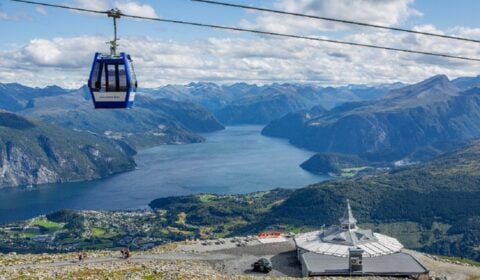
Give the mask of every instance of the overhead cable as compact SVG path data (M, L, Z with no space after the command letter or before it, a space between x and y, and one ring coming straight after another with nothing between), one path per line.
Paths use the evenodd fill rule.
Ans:
M480 43L480 40L450 35L446 35L438 33L428 32L394 27L382 25L368 23L336 18L319 16L312 15L299 13L290 12L266 8L230 3L218 1L208 0L191 0L191 1L223 6L253 10L278 14L295 16L327 21L336 22L346 24L380 29L410 33L443 38L477 43Z
M101 11L89 9L74 7L63 5L51 4L47 3L39 2L24 0L11 0L11 1L24 3L38 5L50 7L61 8L66 9L79 11L86 12L102 14L108 14L108 11Z
M391 47L345 41L324 38L282 33L236 27L203 23L153 17L125 14L121 12L118 14L122 17L125 17L137 19L148 20L176 24L210 28L224 30L243 32L287 38L301 39L311 41L322 42L345 45L377 49L407 53L424 55L462 60L480 62L480 58L476 58L440 53ZM103 11L86 9L60 5L50 4L39 2L24 0L10 0L12 1L45 6L61 8L80 11L104 14L108 15L109 11Z

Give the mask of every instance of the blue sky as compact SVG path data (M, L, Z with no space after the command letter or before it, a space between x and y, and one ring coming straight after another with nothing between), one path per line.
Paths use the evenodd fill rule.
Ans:
M229 83L244 81L253 83L288 82L299 82L323 84L377 83L397 81L410 82L436 74L446 74L452 77L477 74L478 65L457 61L430 58L332 45L318 44L295 40L287 40L162 23L121 18L119 25L120 46L138 59L137 68L146 86L153 87L167 84L206 81ZM111 21L105 17L67 11L62 9L44 8L5 0L1 0L0 5L0 71L0 82L19 82L31 85L45 86L54 83L67 87L75 87L83 84L93 51L106 51L107 46L102 43L111 37L112 30ZM125 13L135 13L139 9L144 13L165 18L244 27L282 32L331 37L344 40L449 53L480 58L480 45L461 43L368 29L361 29L322 22L250 12L244 10L210 5L184 0L64 0L60 1L42 0L46 2L98 9L122 6ZM480 1L470 0L455 1L443 0L387 0L383 1L367 0L224 0L228 2L275 8L279 9L362 21L476 38L480 38L478 16Z
M62 9L44 8L48 15L42 15L36 11L37 6L2 0L1 9L11 15L22 19L20 20L1 21L0 30L2 38L1 43L24 43L33 38L50 38L62 36L101 35L109 36L112 31L111 20L105 17L97 16L88 16L84 14L70 12ZM242 19L254 16L242 10L233 9L196 3L188 0L157 0L153 1L141 1L141 4L147 4L154 8L160 18L182 19L194 21L236 25ZM147 21L141 21L129 19L122 19L119 24L120 36L147 36L167 40L179 40L186 41L206 38L220 34L218 32L207 29L197 28ZM235 3L251 4L267 6L273 1L239 1ZM75 1L56 1L40 0L40 2L59 4L75 5Z
M44 16L36 11L36 6L2 0L0 9L13 16L21 18L20 20L1 21L0 30L2 37L1 44L24 43L33 38L39 37L44 38L52 38L58 36L73 36L98 34L108 36L111 32L111 25L108 19L101 17L90 17L83 14L74 14L63 9L45 8L49 15ZM480 1L472 0L453 1L449 0L422 0L413 2L412 7L422 12L423 16L411 18L400 26L410 28L417 25L432 24L443 30L456 26L461 26L473 28L479 27L478 14L480 10ZM242 19L255 17L254 15L243 10L198 3L187 0L147 0L140 2L154 7L160 17L223 24L236 25ZM224 33L206 29L145 21L137 21L129 19L122 19L120 23L120 34L124 36L132 36L141 35L168 40L181 40L185 41L206 38ZM265 7L273 7L274 0L259 0L255 1L247 0L226 0L226 2ZM40 0L40 2L76 5L71 1L62 1ZM240 33L235 36L246 36ZM348 14L343 16L348 19Z

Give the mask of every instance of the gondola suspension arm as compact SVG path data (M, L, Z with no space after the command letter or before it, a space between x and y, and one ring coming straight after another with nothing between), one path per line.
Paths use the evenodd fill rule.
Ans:
M118 40L119 40L117 37L117 19L120 19L122 13L121 12L119 9L112 9L107 12L108 17L110 17L113 19L114 33L114 37L112 41L106 43L109 44L110 44L110 52L112 56L117 56L116 52L118 45L119 47Z

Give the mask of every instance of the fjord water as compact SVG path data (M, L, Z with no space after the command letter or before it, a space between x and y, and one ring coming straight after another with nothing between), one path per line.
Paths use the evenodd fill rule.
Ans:
M261 126L234 126L222 131L203 135L206 139L205 143L182 145L165 145L141 151L134 157L139 167L134 171L116 175L106 179L90 182L45 185L34 187L0 189L0 223L28 218L63 208L76 209L136 209L146 207L154 198L201 193L234 194L273 189L278 187L289 188L298 188L327 179L308 173L300 168L298 165L310 157L312 153L295 147L282 140L260 136Z

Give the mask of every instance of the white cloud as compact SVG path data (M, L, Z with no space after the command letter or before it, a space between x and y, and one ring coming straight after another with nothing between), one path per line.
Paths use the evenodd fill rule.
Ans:
M25 64L29 64L40 67L55 67L61 69L83 67L88 65L90 58L96 50L105 48L105 43L98 38L82 37L78 37L76 38L55 38L51 40L41 39L33 39L25 46L20 51L21 59Z
M468 28L462 27L456 26L458 27L454 27L448 30L448 33L457 34L460 36L468 38L472 38L475 39L480 40L480 28Z
M293 82L305 82L332 85L356 83L414 82L436 74L446 74L451 77L477 75L478 69L476 64L462 61L339 45L290 39L264 38L244 39L218 38L186 43L161 41L149 38L125 38L122 42L121 48L132 55L140 85L144 87L154 87L165 84L186 83L193 81L209 81L227 83L244 81L252 83ZM17 46L9 50L0 51L0 82L18 82L39 86L54 84L67 87L79 87L87 81L93 55L97 50L108 52L104 37L77 37L75 38L35 39L23 46ZM388 33L349 34L345 40L367 43L378 43L405 48L412 48L412 41L416 43L414 48L475 57L480 56L474 45L461 42L411 35L392 36ZM467 29L460 29L465 33L474 32Z
M128 1L118 2L118 1L114 3L114 6L121 10L125 14L141 16L148 17L158 17L158 16L155 11L155 10L152 6L145 4L140 4L134 1Z
M310 41L270 37L235 38L236 33L227 33L233 37L211 38L190 42L170 42L144 37L122 38L120 50L132 54L140 85L144 87L154 87L165 84L186 83L193 81L210 81L222 83L242 82L259 83L284 82L303 82L333 85L356 83L370 84L400 81L405 82L415 82L436 74L446 74L451 77L478 75L478 64L464 61ZM68 38L33 39L24 45L5 46L0 52L0 82L18 82L36 86L55 84L66 87L78 87L86 83L94 53L98 51L108 52L108 47L105 43L110 38L88 36ZM391 25L397 25L420 13L411 8L412 0L322 0L276 0L276 8L290 11L322 15L332 17L346 17L355 20ZM480 57L480 51L476 44L410 34L382 32L372 29L352 29L338 34L336 39L354 42L436 52L469 57ZM253 25L265 23L265 28L279 32L286 32L302 30L311 33L317 30L330 29L345 31L345 26L317 21L313 24L296 18L283 16L281 20L259 12L255 22L242 23ZM125 13L156 17L155 9L136 1L88 0L72 0L80 7L99 10L107 10L117 6ZM444 31L448 34L476 38L480 38L480 29L454 27ZM413 27L417 30L439 33L444 33L431 24ZM0 10L0 19L5 16Z
M357 21L391 26L398 25L404 22L411 16L421 16L422 14L410 6L414 0L344 0L340 1L336 0L277 0L274 5L276 9L290 12ZM298 32L303 33L315 31L338 31L358 29L358 27L339 23L305 18L267 13L259 13L259 16L252 22L241 20L241 25L248 28L255 28L277 32Z
M121 1L103 0L75 0L72 2L72 6L87 9L97 10L101 11L105 11L109 10L113 8L118 8L122 12L126 14L134 15L138 15L148 17L158 17L158 16L154 8L150 5L146 4L142 4L137 1L133 1L125 0ZM94 16L96 14L89 14Z

